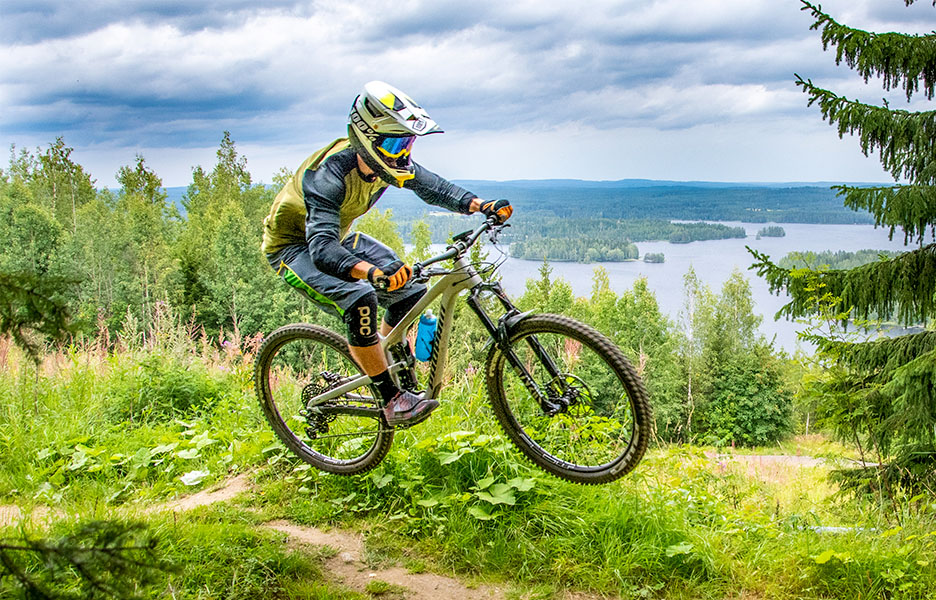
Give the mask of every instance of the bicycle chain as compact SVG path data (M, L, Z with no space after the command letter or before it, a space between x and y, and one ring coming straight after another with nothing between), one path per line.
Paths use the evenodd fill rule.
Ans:
M310 440L314 440L320 435L326 435L329 431L329 424L335 420L338 415L322 413L320 410L303 408L299 410L300 416L304 417L308 425L305 431ZM301 392L301 398L303 406L307 406L311 399L341 384L346 379L341 376L324 370L320 375L325 384L316 382L306 385Z

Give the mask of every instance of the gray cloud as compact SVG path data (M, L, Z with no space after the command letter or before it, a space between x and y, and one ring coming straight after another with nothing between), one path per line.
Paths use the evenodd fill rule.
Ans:
M635 128L664 131L796 119L815 124L817 116L793 84L793 72L873 102L884 94L835 64L831 52L822 52L818 33L809 31L810 17L794 3L765 0L594 0L586 5L540 0L479 0L470 4L433 0L399 2L326 0L257 2L244 0L204 2L87 0L81 3L5 0L0 21L0 128L4 142L43 143L61 134L75 146L196 148L216 144L221 130L230 128L238 141L256 146L292 144L342 135L349 103L365 81L382 78L413 94L447 129L507 135L574 127L596 131ZM925 31L933 10L927 2L904 10L901 3L832 0L823 5L840 20L857 26Z
M184 32L192 32L204 29L223 29L235 26L259 12L287 11L294 14L311 13L311 3L292 0L265 0L260 8L254 0L222 0L206 1L184 0L89 0L78 2L62 2L58 0L4 0L0 22L0 38L14 44L30 44L48 40L83 35L115 23L137 22L149 25L169 24Z

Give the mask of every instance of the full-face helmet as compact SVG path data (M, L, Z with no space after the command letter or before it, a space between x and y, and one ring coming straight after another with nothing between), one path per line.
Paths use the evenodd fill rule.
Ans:
M416 137L442 131L423 109L402 91L381 81L371 81L365 85L364 90L355 100L349 115L348 136L351 144L367 165L389 184L402 187L405 181L414 177L414 168L410 158L411 147Z

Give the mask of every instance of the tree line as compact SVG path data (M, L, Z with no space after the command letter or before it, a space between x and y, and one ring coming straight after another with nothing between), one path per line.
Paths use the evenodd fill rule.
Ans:
M757 239L759 239L762 237L785 237L785 231L783 227L774 225L775 226L771 226L765 227L759 230L756 235Z
M233 333L243 337L261 336L286 323L300 320L325 323L341 331L342 324L313 307L278 279L259 250L261 227L277 188L254 183L228 132L224 134L212 169L196 166L183 201L185 216L166 199L161 180L141 156L117 172L119 190L96 189L90 175L70 158L71 149L60 139L44 150L12 152L9 168L0 173L0 273L23 282L48 282L48 293L70 317L70 335L93 337L106 346L115 333L146 338L169 306L193 334L209 341ZM620 298L611 291L606 271L597 268L591 298L575 298L567 282L552 279L546 263L539 280L529 282L529 291L519 302L526 308L571 314L592 323L619 343L643 370L654 397L659 439L672 441L705 439L718 443L768 443L791 428L791 391L781 380L780 355L758 336L749 286L740 273L733 276L719 296L707 290L693 276L687 286L691 318L675 324L660 313L655 298L642 280ZM412 261L427 258L432 237L430 225L423 220L410 227L411 250L407 254L391 212L374 209L355 223L355 228L376 236ZM467 318L455 323L465 331L456 360L467 360L483 352L485 337ZM738 401L738 394L771 408L759 412ZM756 373L763 391L739 383ZM34 328L22 335L38 345L41 332ZM273 179L280 185L290 174L284 170ZM23 303L5 302L22 313ZM760 419L770 414L776 418L769 424ZM610 222L595 221L610 232Z

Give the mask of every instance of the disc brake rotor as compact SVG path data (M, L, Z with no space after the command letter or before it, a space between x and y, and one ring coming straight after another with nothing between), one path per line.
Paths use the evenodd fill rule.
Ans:
M548 411L549 416L553 416L557 414L567 412L569 408L579 403L579 399L583 396L588 397L591 395L586 383L580 378L572 374L562 373L555 377L547 384L546 388L549 392L548 401L553 405L553 409Z

